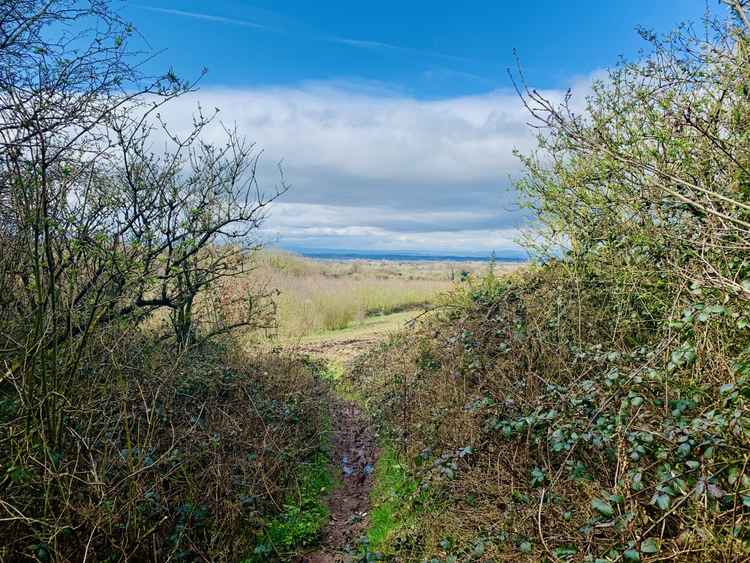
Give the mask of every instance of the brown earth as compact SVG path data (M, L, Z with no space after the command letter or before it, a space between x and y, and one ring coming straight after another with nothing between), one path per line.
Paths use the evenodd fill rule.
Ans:
M329 495L328 504L331 515L329 523L323 533L322 541L318 549L303 556L300 561L304 563L336 563L353 561L353 555L356 550L356 540L366 531L369 506L369 494L373 481L373 472L378 453L375 437L368 419L352 401L339 400L334 406L333 425L334 459L338 467L340 485Z
M343 364L347 364L357 356L370 348L382 340L383 336L378 334L374 334L350 338L343 338L335 340L318 342L309 342L305 343L299 347L300 352L314 356L323 358L330 361L335 361Z

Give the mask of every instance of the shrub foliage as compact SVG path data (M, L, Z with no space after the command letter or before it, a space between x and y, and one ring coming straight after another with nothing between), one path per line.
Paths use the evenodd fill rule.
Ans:
M410 557L445 557L451 560L506 558L598 560L743 560L750 557L750 251L750 121L750 30L741 4L726 21L709 21L699 34L687 26L662 39L642 32L653 48L643 60L620 65L595 86L583 107L570 95L557 104L519 81L519 92L540 132L538 151L522 157L527 173L518 186L538 220L535 242L542 263L512 277L473 279L457 290L433 319L360 361L354 375L371 391L370 406L380 414L426 489L447 510L419 517L420 526L393 535L391 551Z
M273 312L266 295L247 280L231 283L248 269L268 204L286 190L283 182L266 197L256 179L257 150L228 127L222 144L204 143L201 133L216 117L199 111L185 136L174 133L160 118L160 107L195 87L169 72L157 77L142 76L130 39L135 31L102 0L13 0L0 4L0 560L238 560L252 552L260 536L295 485L294 471L305 461L317 458L325 414L315 368L280 356L258 357L239 352L228 335L234 328L270 324Z

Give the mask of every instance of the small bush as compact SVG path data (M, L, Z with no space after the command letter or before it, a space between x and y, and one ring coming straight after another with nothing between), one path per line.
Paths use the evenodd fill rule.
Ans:
M66 439L49 451L39 439L21 433L25 420L14 412L6 388L0 389L5 418L0 425L0 457L3 461L2 502L5 511L16 516L0 524L0 556L14 560L29 559L77 560L85 552L92 559L185 560L236 560L254 551L279 509L296 491L299 467L310 463L319 468L319 445L328 415L325 399L326 388L320 383L315 366L285 356L248 357L229 348L210 346L178 354L135 333L109 334L115 348L108 348L105 356L93 350L68 397L63 426Z

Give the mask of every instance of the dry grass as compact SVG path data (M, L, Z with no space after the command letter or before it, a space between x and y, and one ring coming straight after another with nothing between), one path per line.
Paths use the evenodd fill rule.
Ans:
M438 294L450 290L463 271L478 272L487 268L486 264L475 262L457 264L444 262L394 262L361 260L353 261L315 261L282 252L270 251L257 255L258 265L252 275L261 283L279 291L276 301L278 309L278 336L282 339L297 339L318 333L352 327L375 315L384 315L422 307L433 301Z

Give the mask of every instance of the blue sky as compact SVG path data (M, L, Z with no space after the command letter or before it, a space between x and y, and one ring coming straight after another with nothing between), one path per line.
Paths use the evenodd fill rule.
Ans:
M461 252L512 248L523 217L515 208L510 179L520 172L511 150L528 150L534 145L519 100L513 95L506 69L515 65L513 53L516 49L529 82L553 96L571 86L582 98L591 80L624 56L632 60L645 45L634 29L639 25L663 33L684 21L699 21L707 9L719 11L718 1L684 0L538 0L534 2L474 1L283 2L127 0L121 10L158 54L146 66L155 72L172 66L182 78L197 76L203 67L209 69L199 92L175 103L167 115L175 129L187 123L197 104L221 108L222 121L234 124L264 151L261 183L276 183L275 163L283 160L287 180L294 188L272 212L267 234L282 245L321 248L365 248Z

